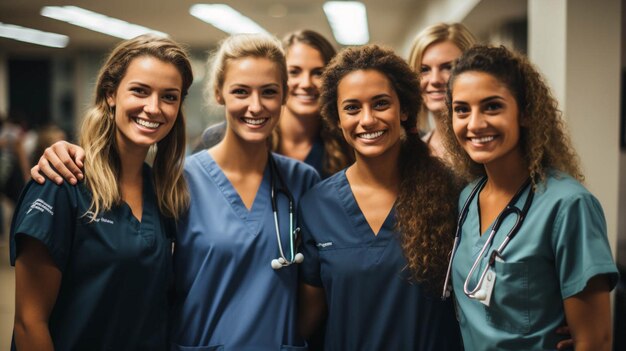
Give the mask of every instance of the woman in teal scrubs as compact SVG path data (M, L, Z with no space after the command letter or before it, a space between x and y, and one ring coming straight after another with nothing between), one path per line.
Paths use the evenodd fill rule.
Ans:
M472 182L462 193L459 202L462 216L467 216L460 223L458 244L453 254L451 278L465 347L469 350L552 349L562 337L553 331L565 321L569 326L576 350L611 350L611 319L609 293L617 282L617 272L608 243L603 212L598 200L581 185L583 178L576 154L566 133L556 101L537 70L523 57L503 48L479 46L471 49L461 56L449 79L448 96L450 117L446 119L446 139L457 168ZM506 235L515 228L509 242L503 246Z
M170 39L145 35L123 42L115 48L102 68L96 82L95 101L84 120L81 132L81 145L86 149L85 182L75 185L31 182L23 193L14 216L11 231L11 261L16 271L16 305L13 349L29 350L165 350L167 343L167 306L172 276L171 241L174 231L170 223L181 214L188 202L188 192L183 176L183 161L185 146L185 123L181 105L193 80L190 62L182 48ZM143 163L149 148L157 144L156 157L152 169Z
M323 75L322 96L322 114L354 149L356 160L354 164L321 182L305 195L300 204L299 215L303 241L301 324L304 334L308 335L323 317L327 316L325 350L461 350L460 334L451 301L442 302L434 292L445 276L446 258L451 246L456 208L454 201L458 193L451 175L439 160L429 155L428 146L413 131L421 102L418 78L405 61L390 50L373 45L343 50L335 57Z

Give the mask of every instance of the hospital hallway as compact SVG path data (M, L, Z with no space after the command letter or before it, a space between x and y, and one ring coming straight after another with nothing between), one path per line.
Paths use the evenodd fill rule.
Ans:
M1 203L3 210L2 212L4 216L2 223L5 227L0 238L0 350L9 350L10 347L13 324L15 293L14 269L10 266L9 259L9 241L8 236L11 211L5 203Z

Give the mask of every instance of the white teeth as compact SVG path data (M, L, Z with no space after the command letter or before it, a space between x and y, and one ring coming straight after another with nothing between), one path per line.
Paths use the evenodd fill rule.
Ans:
M487 137L474 138L470 138L470 140L474 143L487 143L493 140L494 140L495 137L493 136L485 136Z
M384 134L384 131L378 131L376 132L366 133L362 133L357 136L364 139L373 139L377 138L383 134Z
M140 125L148 128L155 129L159 127L160 123L156 122L153 122L146 120L138 118L134 118L135 122Z
M262 118L258 119L254 118L242 118L243 121L248 124L255 125L260 125L264 123L269 119L265 118Z

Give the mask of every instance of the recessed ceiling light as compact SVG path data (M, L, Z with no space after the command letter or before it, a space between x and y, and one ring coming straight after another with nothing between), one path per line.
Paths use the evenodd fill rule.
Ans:
M57 48L65 48L69 42L69 37L65 35L47 32L42 31L10 24L0 23L0 37L7 38L39 45Z
M62 21L94 31L106 34L112 36L124 39L129 39L144 34L149 33L162 36L169 36L162 32L114 18L110 17L75 6L46 6L41 9L41 15Z
M328 1L322 6L327 17L335 38L337 42L343 45L360 45L365 44L369 41L369 37L366 7L362 2L356 1Z
M195 4L190 7L189 13L205 22L210 24L223 31L230 34L249 33L267 33L267 31L249 18L243 15L228 5L222 4Z

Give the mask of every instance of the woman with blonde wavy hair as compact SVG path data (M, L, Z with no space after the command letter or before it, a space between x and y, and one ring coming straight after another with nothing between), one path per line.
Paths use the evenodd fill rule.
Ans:
M609 293L617 282L617 272L608 243L604 217L600 202L581 184L583 178L578 159L567 133L556 101L542 77L527 59L502 47L476 46L465 52L458 61L450 77L447 94L449 115L444 124L445 140L456 169L472 183L461 192L459 226L451 263L451 278L464 344L467 349L501 350L514 349L530 350L551 348L568 336L553 333L565 320L569 326L576 350L611 350L611 319Z
M85 148L85 182L76 185L30 182L23 194L12 224L11 261L16 267L16 309L13 348L24 350L114 349L118 350L165 349L167 342L167 304L172 272L171 246L174 230L171 221L179 217L189 202L186 184L183 178L183 164L185 145L185 120L182 110L182 103L193 80L190 62L184 50L171 39L145 35L121 43L113 50L100 72L96 84L94 103L83 121L80 144ZM156 148L153 168L143 162L151 147Z
M303 237L303 252L306 258L302 265L301 306L300 314L302 333L307 337L323 317L327 316L325 350L461 350L460 335L451 302L440 302L433 292L444 280L448 252L451 247L456 211L454 200L458 194L452 175L438 159L429 155L428 147L413 130L421 103L418 77L405 62L391 50L374 45L344 49L333 59L323 75L321 103L322 114L354 150L356 160L354 164L319 183L306 193L300 204L299 216Z
M418 114L418 127L422 130L427 132L422 138L428 145L432 154L447 161L446 151L442 142L442 124L446 114L445 98L447 82L455 61L463 52L471 47L476 41L472 33L461 23L438 23L423 29L413 40L408 61L413 70L419 74L421 92L424 103Z

